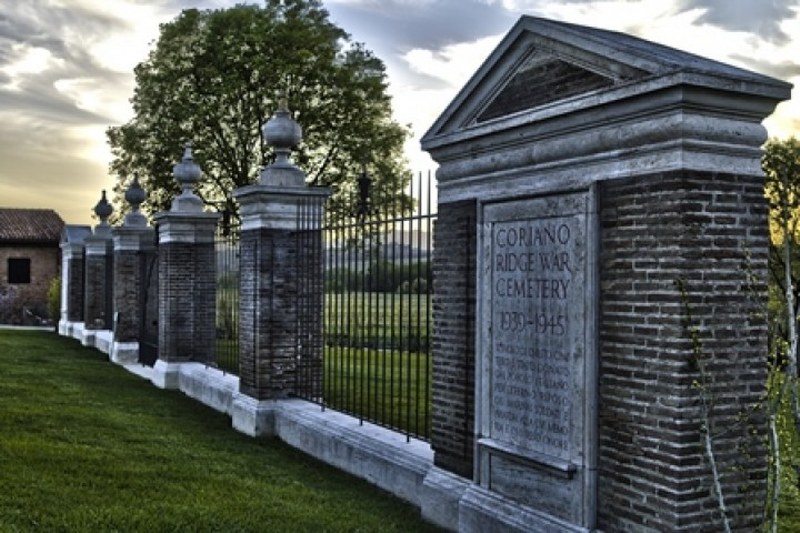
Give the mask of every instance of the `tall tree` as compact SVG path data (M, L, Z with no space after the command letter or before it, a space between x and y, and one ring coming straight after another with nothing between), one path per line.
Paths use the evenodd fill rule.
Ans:
M113 155L110 171L121 178L114 189L118 200L135 172L150 195L143 208L150 213L166 209L179 188L172 177L172 166L180 157L183 140L193 140L195 158L205 171L197 192L210 207L236 211L230 194L234 188L256 182L260 169L271 161L260 128L276 108L280 92L286 95L295 118L303 127L304 139L294 154L295 163L307 173L309 184L335 188L329 211L349 214L353 199L358 195L356 178L365 166L372 177L372 200L375 205L396 200L410 178L402 149L409 130L392 119L384 64L361 44L352 42L348 34L330 21L319 0L266 0L263 6L244 5L218 10L185 9L176 19L161 26L160 35L147 60L135 67L136 87L132 101L135 118L123 125L106 131Z
M782 340L787 346L791 343L787 318L787 290L791 285L792 299L795 303L800 302L800 140L792 137L787 139L770 139L764 147L764 155L762 159L762 168L765 174L765 193L769 206L769 219L771 239L769 264L770 278L770 322L773 328L772 341ZM787 362L781 355L778 362L781 366ZM776 354L780 354L780 350L773 350ZM797 308L793 313L797 315Z

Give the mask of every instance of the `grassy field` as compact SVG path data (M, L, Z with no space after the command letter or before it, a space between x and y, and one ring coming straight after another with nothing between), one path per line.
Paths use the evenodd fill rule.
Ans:
M272 439L251 439L231 430L229 417L216 413L175 391L163 391L107 362L106 356L50 333L0 331L0 531L435 531L419 519L418 511L368 484L329 467Z
M351 292L347 293L325 293L325 320L324 327L326 344L354 347L365 347L383 349L398 349L414 351L427 351L431 333L430 308L427 295L365 292Z
M333 408L359 416L371 421L425 438L430 434L430 361L426 354L341 347L326 347L324 359L324 396L326 404Z
M431 333L429 296L404 293L350 292L345 293L326 293L325 298L325 377L324 395L326 403L332 407L378 423L424 437L430 434L430 366L427 354Z

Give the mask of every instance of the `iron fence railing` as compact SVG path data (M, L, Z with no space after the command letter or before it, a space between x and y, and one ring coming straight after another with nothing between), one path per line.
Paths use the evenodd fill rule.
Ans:
M324 273L324 340L323 405L355 416L360 419L404 432L407 436L428 439L430 431L432 315L431 311L432 279L432 226L436 216L431 210L431 174L415 179L405 194L374 209L363 200L351 216L324 227L325 264Z
M229 216L223 216L215 240L215 249L217 284L216 301L216 359L217 367L226 372L239 375L239 277L240 273L239 264L240 251L239 226L231 223Z

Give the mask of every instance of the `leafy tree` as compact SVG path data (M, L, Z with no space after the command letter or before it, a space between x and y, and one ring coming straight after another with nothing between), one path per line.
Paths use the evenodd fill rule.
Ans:
M160 36L147 60L135 67L136 87L132 102L135 116L129 123L106 130L113 155L110 171L121 178L115 188L117 204L135 172L150 196L142 208L150 213L166 209L179 189L172 176L172 166L179 160L185 139L194 142L194 156L205 172L197 192L208 206L236 211L230 194L234 188L256 182L261 168L270 162L270 152L261 135L260 127L275 111L280 93L285 94L296 119L303 127L304 139L293 156L295 163L307 173L309 185L334 187L335 193L328 211L350 214L358 194L356 178L364 166L372 176L372 203L395 202L410 178L402 149L409 130L392 120L384 64L362 45L351 41L349 35L330 21L319 0L266 0L263 6L244 5L218 10L185 9L176 19L161 26Z
M788 343L790 339L787 322L786 296L787 280L791 281L794 302L800 302L800 140L793 137L786 139L771 139L766 143L762 164L765 175L765 193L769 206L769 218L771 241L769 262L770 280L770 313L776 341ZM787 274L787 249L789 260L788 278ZM789 246L784 246L786 238L790 239ZM781 366L786 362L778 361Z

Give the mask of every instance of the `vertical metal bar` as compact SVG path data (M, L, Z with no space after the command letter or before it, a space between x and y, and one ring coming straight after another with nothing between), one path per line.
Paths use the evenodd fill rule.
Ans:
M418 174L417 193L416 242L416 258L415 279L417 284L414 293L417 305L415 326L416 332L415 367L414 390L414 403L415 407L414 412L414 430L416 434L420 434L420 410L422 405L420 395L420 384L423 349L422 342L422 296L421 292L422 286L422 202L422 175Z
M431 381L432 369L432 340L431 336L432 312L433 273L432 264L433 259L432 240L432 234L431 195L431 184L432 180L431 171L427 172L427 184L426 233L427 241L426 245L427 255L427 268L428 280L426 294L426 336L425 369L425 437L430 439L431 415L431 392L432 385Z

